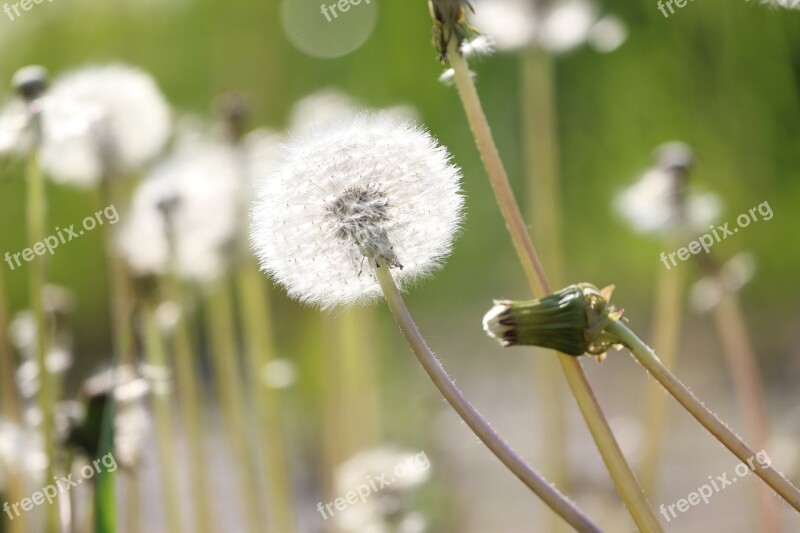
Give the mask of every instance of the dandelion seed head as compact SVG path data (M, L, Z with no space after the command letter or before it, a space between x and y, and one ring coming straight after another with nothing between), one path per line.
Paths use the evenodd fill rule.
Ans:
M160 152L168 139L171 129L170 109L152 77L140 70L127 66L114 64L86 68L66 74L57 80L44 98L42 110L42 135L41 158L42 167L54 181L82 187L92 186L110 172L126 172L137 168L148 162Z
M163 274L172 268L183 278L199 282L209 282L224 273L228 260L226 247L236 235L240 201L240 171L235 151L227 144L204 138L190 138L181 143L170 157L153 170L134 194L132 206L126 222L119 231L119 246L133 273L143 276Z
M334 515L337 527L346 532L394 532L413 533L425 531L425 520L419 513L410 508L410 496L429 479L430 462L424 453L413 454L391 446L387 445L361 452L342 463L335 469L334 480L337 493L343 494L372 480L391 479L391 483L370 495L368 500L357 505L349 506L343 511Z
M295 298L324 308L367 301L380 296L380 289L370 270L378 260L394 269L398 284L406 286L437 268L449 253L462 217L463 198L460 189L460 170L451 163L449 154L426 130L386 113L362 113L306 130L283 145L281 155L271 171L258 185L256 205L252 211L251 244L264 269Z
M664 233L675 228L698 230L705 230L720 214L722 205L718 195L711 193L699 193L689 190L686 185L687 173L693 163L693 156L689 147L682 143L673 142L665 144L656 149L654 156L654 166L647 170L638 181L617 195L614 201L614 209L635 230L642 233Z
M619 47L627 37L627 29L620 19L613 17L600 17L600 12L595 3L588 0L556 0L552 2L537 2L529 0L480 0L476 2L475 13L471 17L472 24L479 30L490 37L496 44L497 49L503 51L514 51L535 45L549 53L556 54L566 53L588 42L600 52L609 52Z

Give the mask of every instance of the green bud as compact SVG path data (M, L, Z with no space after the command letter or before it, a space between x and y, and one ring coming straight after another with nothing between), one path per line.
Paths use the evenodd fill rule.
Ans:
M606 327L622 315L607 303L614 287L607 287L601 291L591 284L583 283L567 287L543 298L526 301L495 301L494 307L485 315L483 325L487 333L498 340L505 347L519 345L530 345L548 348L573 356L586 354L597 355L602 359L607 349L620 345L615 339L605 332Z

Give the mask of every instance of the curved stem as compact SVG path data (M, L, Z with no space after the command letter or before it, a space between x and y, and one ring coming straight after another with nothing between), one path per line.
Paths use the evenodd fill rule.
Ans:
M479 438L506 466L554 511L578 531L597 532L601 530L571 502L524 462L494 430L465 397L448 375L425 342L407 308L388 267L379 265L374 270L387 302L396 321L422 366L444 397Z
M464 108L493 189L527 279L535 296L542 297L551 292L543 269L529 235L493 138L476 90L464 59L456 49L455 40L450 45L448 57L454 70L456 83ZM662 531L660 526L618 444L599 405L577 358L559 354L558 358L571 389L619 494L639 528L645 531Z
M636 359L689 413L739 459L744 463L752 462L756 454L732 431L715 415L704 406L661 362L653 351L626 326L620 321L615 321L607 328L608 332L614 334L631 352ZM800 512L800 490L770 466L759 464L760 468L753 468L754 472L793 507Z

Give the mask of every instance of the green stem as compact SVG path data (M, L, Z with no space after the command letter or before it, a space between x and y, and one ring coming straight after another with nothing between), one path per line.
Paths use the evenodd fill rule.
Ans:
M170 405L169 397L164 390L159 390L163 383L158 383L152 395L153 399L155 429L162 487L162 494L168 530L174 532L181 531L179 488L175 469L177 464L175 445L174 425ZM167 359L162 335L160 331L151 306L146 304L143 310L143 328L145 361L153 370L160 373L168 370Z
M175 369L181 416L186 433L188 462L191 488L191 496L195 508L193 512L194 528L200 533L210 533L213 528L212 506L209 497L209 484L207 476L207 462L204 451L203 441L205 422L203 415L203 400L197 386L203 382L194 365L196 352L192 342L187 307L180 282L169 275L166 280L166 291L171 299L178 304L181 310L181 315L175 327L171 345Z
M657 353L662 354L662 362L668 368L673 368L677 357L680 334L683 294L683 275L680 268L661 272L659 277L654 319L654 345ZM657 494L662 463L664 435L667 425L667 398L656 383L648 382L644 414L645 433L642 458L640 464L642 484L646 493L652 496ZM676 249L678 246L668 246L668 249ZM675 240L670 238L669 243Z
M53 479L55 475L56 450L54 438L54 404L53 383L46 364L48 349L47 334L48 330L42 294L46 278L46 267L45 256L40 256L30 263L29 272L29 304L33 312L36 325L35 353L40 372L40 387L38 401L42 416L41 427L47 461L46 479ZM46 202L45 184L38 160L38 150L36 146L29 152L27 174L27 236L30 246L42 242L45 236ZM58 503L46 504L46 531L54 533L59 530ZM32 119L37 139L40 129L39 117L35 115Z
M521 65L522 92L522 143L528 177L528 218L532 223L535 239L547 261L551 281L557 286L561 286L559 275L562 271L561 227L558 155L559 151L557 137L554 68L552 56L536 46L523 53ZM567 455L567 417L565 385L556 361L549 357L535 357L536 381L542 420L542 440L540 444L549 466L548 477L559 487L569 488L569 469Z
M239 495L243 509L245 530L251 533L261 530L261 520L256 495L257 484L253 470L253 463L249 445L250 441L245 423L246 417L246 409L243 394L243 378L240 371L234 312L234 308L226 277L207 288L206 299L206 317L211 347L211 357L222 409L227 424L233 462L236 466L239 485Z
M125 327L126 313L132 303L132 292L127 268L116 246L116 232L114 226L108 225L105 229L105 239L109 292L110 313L113 337L112 342L116 344L118 339L122 336ZM101 199L104 204L103 209L113 205L117 210L122 204L122 198L120 180L119 176L111 175L105 175L101 187ZM131 346L124 346L123 348L121 364L134 364L134 352Z
M430 378L445 398L464 421L499 460L554 511L578 531L587 532L597 532L602 531L570 501L535 471L529 467L491 427L466 398L446 372L424 340L406 306L402 296L395 283L389 268L385 265L373 268L387 303L406 340Z
M475 87L464 59L455 49L457 45L454 40L450 43L449 58L455 73L456 84L471 128L497 200L524 271L534 296L543 297L551 292L543 269L529 235L493 138ZM620 448L596 399L586 376L577 358L559 354L558 358L570 387L620 496L640 529L647 531L661 531L661 528Z
M713 308L712 312L717 331L723 345L725 356L742 412L747 433L757 448L763 449L768 445L769 436L767 413L757 360L740 305L735 295L724 289L720 282L720 288L723 292L719 303ZM781 531L780 507L767 486L759 484L757 488L758 494L759 531L770 533Z
M20 422L20 405L15 377L14 377L16 365L14 359L8 332L9 325L5 284L5 268L0 270L0 386L2 390L2 408L3 416L8 420L15 423Z
M248 260L240 272L238 278L239 297L242 311L242 321L249 381L250 400L255 412L260 433L263 475L267 485L268 508L273 531L290 533L295 531L293 498L284 436L285 432L281 419L280 398L278 392L263 383L262 376L266 365L274 359L275 355L270 304L265 279L253 261Z
M608 332L616 336L631 352L636 359L689 413L740 460L745 463L752 462L756 455L748 446L715 415L704 406L662 363L650 348L620 321L614 321L607 328ZM770 466L761 465L753 471L793 507L800 512L800 491L789 481Z

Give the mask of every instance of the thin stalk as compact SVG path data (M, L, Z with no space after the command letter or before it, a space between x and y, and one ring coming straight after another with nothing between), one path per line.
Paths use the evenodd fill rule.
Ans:
M175 446L174 424L172 418L169 396L157 387L153 394L154 419L157 448L159 460L159 469L166 520L167 531L176 532L183 531L180 516L179 486L175 470L177 462ZM167 370L167 359L162 336L150 305L145 305L143 311L143 346L146 363L157 371L162 372Z
M116 232L114 226L107 225L104 232L109 290L109 300L113 338L112 342L117 343L116 339L120 338L125 327L126 313L132 303L132 292L128 271L116 245ZM118 176L109 174L103 177L101 188L101 200L104 204L103 209L113 205L116 210L122 205L121 181ZM121 364L135 364L132 347L123 347Z
M206 425L203 413L203 400L198 390L198 384L203 382L194 364L196 351L192 342L189 319L187 315L187 307L180 282L168 275L166 282L166 291L181 310L181 315L175 327L171 341L171 348L175 370L181 415L186 434L190 481L190 491L193 504L193 518L195 531L202 533L210 533L213 529L212 507L208 491L207 462L203 443L204 429Z
M20 402L15 377L15 370L16 366L13 355L8 330L9 323L5 285L5 268L0 270L0 386L2 390L2 408L3 416L8 420L15 423L20 422Z
M551 55L535 45L524 53L521 60L522 98L522 142L528 181L528 218L532 223L534 236L545 258L550 279L556 286L561 286L560 275L562 271L563 257L561 246L561 227L557 127L555 95L554 65ZM533 360L536 367L536 382L542 421L541 430L543 455L548 458L548 468L545 472L555 485L569 490L569 471L567 455L567 416L565 386L556 361L550 357L537 357Z
M5 278L4 268L0 273L0 387L2 387L2 411L5 418L16 425L20 425L21 419L20 405L16 381L14 375L16 366L13 357L10 340L8 336L8 314L6 305ZM11 502L20 501L24 496L24 483L18 464L8 464L9 473L8 496ZM12 533L25 533L25 531L24 513L8 522L8 530Z
M724 352L743 416L747 434L758 449L763 449L768 445L769 435L766 407L756 358L741 308L735 295L721 287L722 292L721 301L711 310L718 334L723 344ZM781 531L780 507L767 486L759 484L757 488L758 498L759 530L765 532L774 532Z
M602 531L587 516L545 479L527 465L494 430L469 402L444 369L426 343L408 310L388 267L384 265L373 268L387 303L406 340L430 378L445 398L464 421L499 460L554 511L579 532L597 532Z
M47 460L46 479L53 479L55 475L56 448L54 438L54 406L53 381L47 369L46 360L49 347L47 337L48 330L42 294L46 278L46 267L45 256L39 256L29 265L29 304L33 312L36 325L36 342L35 347L37 364L40 370L40 388L38 396L38 404L42 417L41 423L42 433ZM46 202L45 184L38 160L38 149L35 145L28 154L27 177L27 238L31 246L36 243L42 242L45 236ZM58 503L46 504L46 531L54 533L59 529ZM40 131L40 117L36 115L32 117L37 139Z
M454 40L449 46L449 59L455 73L455 79L464 108L493 189L527 279L534 296L543 297L551 292L543 269L529 235L493 138L475 87L463 56L455 50L457 45ZM558 353L558 358L570 387L615 485L622 499L639 528L645 531L661 531L661 528L620 448L596 399L586 376L577 358Z
M756 455L747 445L714 414L705 407L662 363L653 351L626 326L620 321L615 321L605 330L617 337L630 351L635 358L691 415L739 459L744 463L752 462ZM800 490L770 466L759 465L761 468L753 468L754 472L795 509L800 511Z
M265 279L253 261L248 260L239 273L238 280L239 297L242 313L242 321L251 398L259 428L262 454L261 463L267 491L267 507L273 531L290 533L295 531L293 492L288 468L289 464L284 439L285 432L281 419L280 398L278 392L264 383L262 379L264 367L275 358L271 311Z
M260 508L256 498L256 483L248 433L245 423L246 417L246 409L243 394L243 380L240 367L232 296L229 291L227 281L224 277L207 288L206 299L206 317L211 347L211 358L222 410L228 426L228 433L232 454L231 458L235 464L242 507L245 530L251 533L261 530Z
M342 400L343 418L346 423L345 430L346 449L348 457L366 448L376 445L378 441L378 421L377 398L374 354L374 350L370 350L368 332L372 331L370 323L370 309L366 307L355 307L342 312L337 318L339 351L342 368Z
M662 361L666 368L673 368L678 351L683 303L683 275L680 269L663 270L659 276L654 317L654 345L657 353L662 354ZM667 398L657 384L648 382L645 401L644 422L646 428L640 469L642 484L646 493L652 496L657 494L659 484L662 461L664 436L667 425Z
M341 369L337 363L338 341L336 325L333 317L328 313L323 313L320 326L322 341L321 356L315 360L320 362L321 370L320 374L321 426L323 466L323 493L328 500L336 498L333 475L336 467L347 458L342 439L341 427L343 423L340 391L341 385ZM326 523L326 531L333 531L334 525Z

